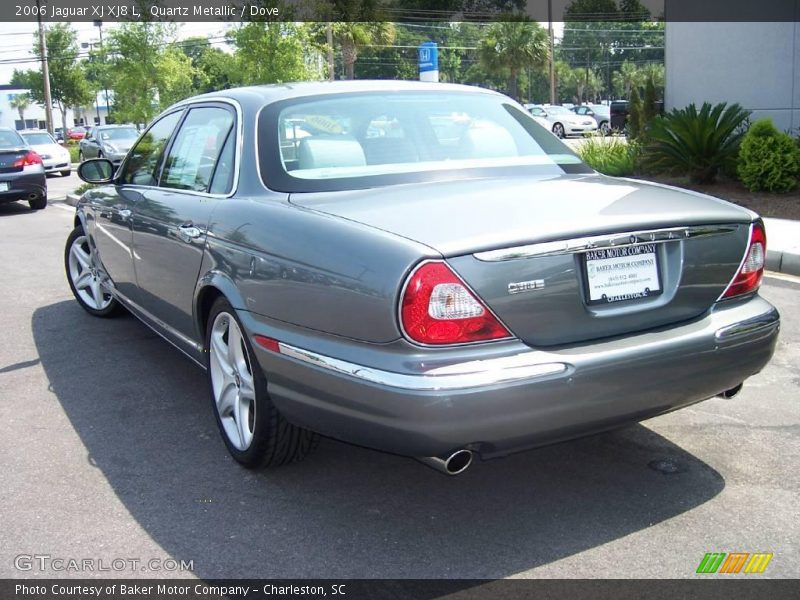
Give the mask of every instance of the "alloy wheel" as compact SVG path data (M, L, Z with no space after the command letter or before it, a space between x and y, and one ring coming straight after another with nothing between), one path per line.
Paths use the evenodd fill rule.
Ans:
M226 312L220 312L213 321L210 337L210 373L213 396L223 430L230 443L239 451L246 451L253 442L256 412L256 393L250 357L239 326L234 317Z
M113 299L105 284L106 278L104 271L100 268L89 245L88 238L83 234L74 239L69 251L68 264L69 276L75 289L81 300L92 309L100 311L106 309L112 303Z

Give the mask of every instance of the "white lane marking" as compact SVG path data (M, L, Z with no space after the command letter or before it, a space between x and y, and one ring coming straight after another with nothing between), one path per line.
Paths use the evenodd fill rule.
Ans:
M52 207L67 211L74 214L75 212L75 207L73 207L68 205L55 203L52 203L48 206Z
M800 277L798 277L793 275L775 272L768 271L764 273L764 277L774 279L781 280L793 283L797 283L800 284Z

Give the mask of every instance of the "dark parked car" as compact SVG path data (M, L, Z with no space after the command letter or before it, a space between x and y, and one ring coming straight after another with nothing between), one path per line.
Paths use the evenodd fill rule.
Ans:
M134 125L106 125L94 127L88 130L86 137L79 142L79 162L91 158L107 158L117 165L119 164L140 134Z
M117 170L106 158L86 161L78 169L83 180L100 184L83 195L65 249L66 276L79 304L92 315L106 317L125 307L206 370L216 420L231 455L248 467L275 465L301 459L314 447L317 433L421 459L448 474L465 470L475 454L488 458L649 418L720 394L735 395L745 379L761 371L774 352L779 326L779 313L758 294L766 248L763 223L750 211L713 198L664 186L598 175L510 98L487 90L444 84L354 81L240 88L196 97L170 107L150 125Z
M618 131L625 131L627 125L627 121L629 113L628 100L615 100L610 103L610 121L612 129Z
M47 204L47 196L46 177L42 159L23 139L16 131L5 128L0 128L0 203L4 203L22 200L27 200L32 210L37 210L45 208Z

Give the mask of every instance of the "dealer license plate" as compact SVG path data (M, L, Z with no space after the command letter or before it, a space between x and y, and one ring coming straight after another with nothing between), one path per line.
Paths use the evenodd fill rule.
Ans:
M8 182L0 182L0 192L9 190L9 186Z
M590 304L603 304L647 298L662 293L656 244L642 244L642 245L608 248L589 251L584 254L587 299Z

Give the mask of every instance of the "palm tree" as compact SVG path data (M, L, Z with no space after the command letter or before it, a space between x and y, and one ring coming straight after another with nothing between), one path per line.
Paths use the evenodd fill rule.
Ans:
M393 44L396 32L393 23L380 21L370 22L344 22L332 23L333 40L340 45L347 79L354 79L354 65L358 57L359 49L365 46L374 45Z
M23 124L23 129L25 126L25 122L24 113L26 109L30 107L31 103L30 96L26 93L24 93L15 95L10 101L9 104L12 108L17 108L21 120Z
M508 94L518 100L518 79L521 72L528 67L542 68L547 62L549 54L549 41L547 32L537 23L525 17L517 17L510 20L494 23L488 27L484 37L479 44L478 51L481 64L487 70L500 70L508 74Z

